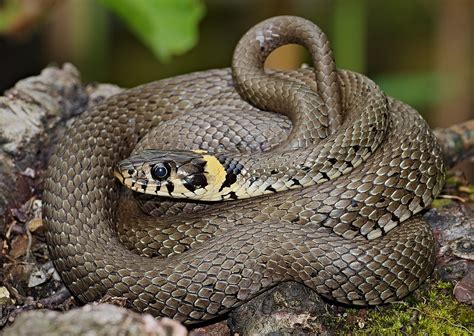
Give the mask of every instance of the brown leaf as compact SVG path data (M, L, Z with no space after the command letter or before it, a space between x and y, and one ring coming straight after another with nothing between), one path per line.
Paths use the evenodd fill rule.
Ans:
M33 218L32 220L28 222L28 228L30 232L34 232L43 227L43 222L41 218Z
M9 254L12 258L16 259L26 254L27 253L28 245L28 237L25 233L24 235L20 235L15 237L12 242L11 245L11 249Z

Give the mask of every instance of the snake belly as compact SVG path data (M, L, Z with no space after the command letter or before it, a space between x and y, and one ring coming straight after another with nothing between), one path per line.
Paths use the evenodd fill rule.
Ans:
M199 72L150 83L120 93L81 114L68 128L50 159L44 193L44 217L48 247L55 266L68 288L83 302L98 300L106 294L127 298L127 307L156 316L167 316L189 323L201 322L221 315L282 281L295 281L305 284L326 298L349 305L376 305L400 299L421 284L431 272L434 264L434 243L431 230L419 214L439 192L444 182L444 167L439 146L424 120L409 106L391 98L386 99L372 82L361 75L335 68L327 41L319 28L304 19L286 16L269 19L254 27L243 37L234 54L233 68ZM113 171L118 162L129 156L138 144L139 149L153 148L158 142L165 149L203 149L225 154L241 147L251 152L258 147L263 153L243 153L241 158L248 171L260 174L263 196L209 204L161 201L161 218L145 215L135 202L122 198ZM315 68L267 74L262 69L264 58L277 46L291 42L301 43L311 51ZM292 174L309 182L302 186L289 186L286 191L274 192L266 186L274 165L284 170L273 182ZM279 137L286 132L287 139L258 140L254 130L260 127L270 134L274 124L284 125L276 129ZM163 125L179 131L180 137L162 130ZM251 137L247 144L239 135L244 133ZM262 108L280 113L272 116ZM217 113L220 108L228 109L228 113ZM229 132L236 135L224 141ZM252 120L264 120L257 126ZM228 129L226 122L236 125ZM146 135L154 129L154 136Z

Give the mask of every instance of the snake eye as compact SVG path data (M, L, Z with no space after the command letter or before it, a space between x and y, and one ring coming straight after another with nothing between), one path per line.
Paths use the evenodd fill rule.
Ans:
M151 169L151 173L152 177L156 180L163 180L170 176L170 168L169 164L165 163L156 163Z

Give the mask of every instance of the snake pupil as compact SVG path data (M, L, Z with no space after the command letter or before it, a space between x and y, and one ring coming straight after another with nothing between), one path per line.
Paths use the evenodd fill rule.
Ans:
M151 169L151 173L152 177L156 180L163 180L170 176L170 166L166 163L157 163L159 164L155 164Z

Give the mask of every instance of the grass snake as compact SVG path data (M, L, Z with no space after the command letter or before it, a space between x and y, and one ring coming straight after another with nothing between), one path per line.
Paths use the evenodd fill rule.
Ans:
M438 194L444 182L444 166L439 145L422 117L408 105L386 96L375 83L361 74L337 69L326 37L317 26L302 18L283 16L263 21L248 31L236 47L231 68L202 71L150 83L124 91L87 110L68 127L50 159L44 191L44 218L50 255L64 282L74 295L84 302L97 300L106 295L125 297L130 308L157 316L168 316L191 324L219 316L282 281L295 281L305 284L326 298L348 305L377 305L400 299L421 284L431 272L434 264L434 243L431 230L419 214ZM264 59L276 48L286 43L298 43L309 49L314 67L284 72L263 70ZM135 190L157 195L136 197L122 187L120 182Z

